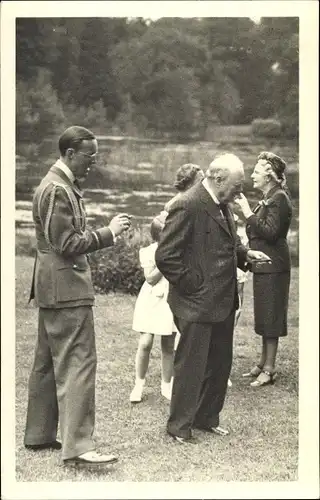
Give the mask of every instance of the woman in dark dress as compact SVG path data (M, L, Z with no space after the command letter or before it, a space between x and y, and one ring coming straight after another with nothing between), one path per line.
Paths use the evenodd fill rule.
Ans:
M263 192L263 198L252 211L246 198L243 194L236 200L246 221L246 229L250 248L264 252L271 258L271 263L252 264L253 282L255 332L262 337L262 351L259 363L249 372L242 376L256 378L250 385L254 387L260 387L274 382L276 375L275 364L279 338L287 335L287 316L291 265L289 249L286 238L290 226L292 215L292 206L288 190L286 186L285 173L286 164L280 157L270 152L262 152L258 157L257 163L251 176L254 188Z

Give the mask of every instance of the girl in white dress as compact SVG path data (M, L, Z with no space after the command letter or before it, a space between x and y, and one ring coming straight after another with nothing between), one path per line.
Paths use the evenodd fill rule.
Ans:
M150 230L152 238L155 241L147 247L140 249L139 256L141 265L144 271L144 275L146 280L142 286L136 301L133 317L132 330L140 332L140 336L135 361L135 366L136 374L134 387L130 395L130 401L133 403L141 402L143 390L145 385L145 379L148 368L150 354L154 339L154 335L160 335L161 347L162 376L161 387L161 394L170 401L171 397L173 368L173 352L175 335L177 330L174 324L173 317L167 301L169 286L168 282L156 267L155 258L155 252L157 248L160 234L164 226L166 212L163 212L152 221Z

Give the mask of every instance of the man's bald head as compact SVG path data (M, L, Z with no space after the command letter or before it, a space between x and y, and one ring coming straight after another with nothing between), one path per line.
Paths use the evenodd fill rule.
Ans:
M244 173L242 161L234 154L227 153L219 156L214 159L210 164L206 174L207 177L211 177L218 172L224 172L227 174L237 172L242 172Z
M225 203L235 200L233 199L242 192L244 177L244 170L242 161L235 155L227 153L229 154L223 154L215 158L211 163L206 173L207 182L216 195L220 202Z

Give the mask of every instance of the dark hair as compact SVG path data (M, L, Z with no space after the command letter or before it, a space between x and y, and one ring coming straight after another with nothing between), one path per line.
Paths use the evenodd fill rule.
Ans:
M287 186L286 177L285 175L286 163L282 158L275 154L271 152L264 151L259 154L258 160L265 160L270 165L272 170L275 175L275 179L283 190L290 196L290 192Z
M201 168L197 164L188 163L181 166L177 171L176 175L176 179L174 183L174 187L179 191L185 191L191 187L194 183L199 172L203 173Z
M83 127L77 126L72 126L67 128L60 137L58 142L60 154L64 156L68 148L73 148L76 152L80 148L82 141L87 140L95 140L95 135L91 131Z

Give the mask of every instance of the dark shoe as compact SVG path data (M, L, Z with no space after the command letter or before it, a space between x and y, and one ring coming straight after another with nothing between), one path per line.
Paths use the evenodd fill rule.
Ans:
M194 428L196 428L199 430L210 433L213 433L221 436L225 436L229 435L229 431L219 426L215 427L198 426Z
M267 385L273 385L277 376L277 372L271 373L270 371L264 370L263 370L256 380L250 383L251 388L252 387L261 387Z
M90 451L79 456L64 460L64 465L73 466L86 466L90 467L95 466L106 465L114 463L118 461L117 457L113 455L101 455L94 451Z
M167 433L177 442L181 444L196 444L196 442L192 435L190 438L184 438L170 433L170 432Z
M253 378L259 376L263 369L264 368L259 366L259 365L255 365L249 372L243 374L242 377L245 378Z
M37 444L33 445L25 444L25 448L33 451L46 450L46 449L57 450L61 450L62 446L62 444L58 441L53 441L53 442L41 444Z

